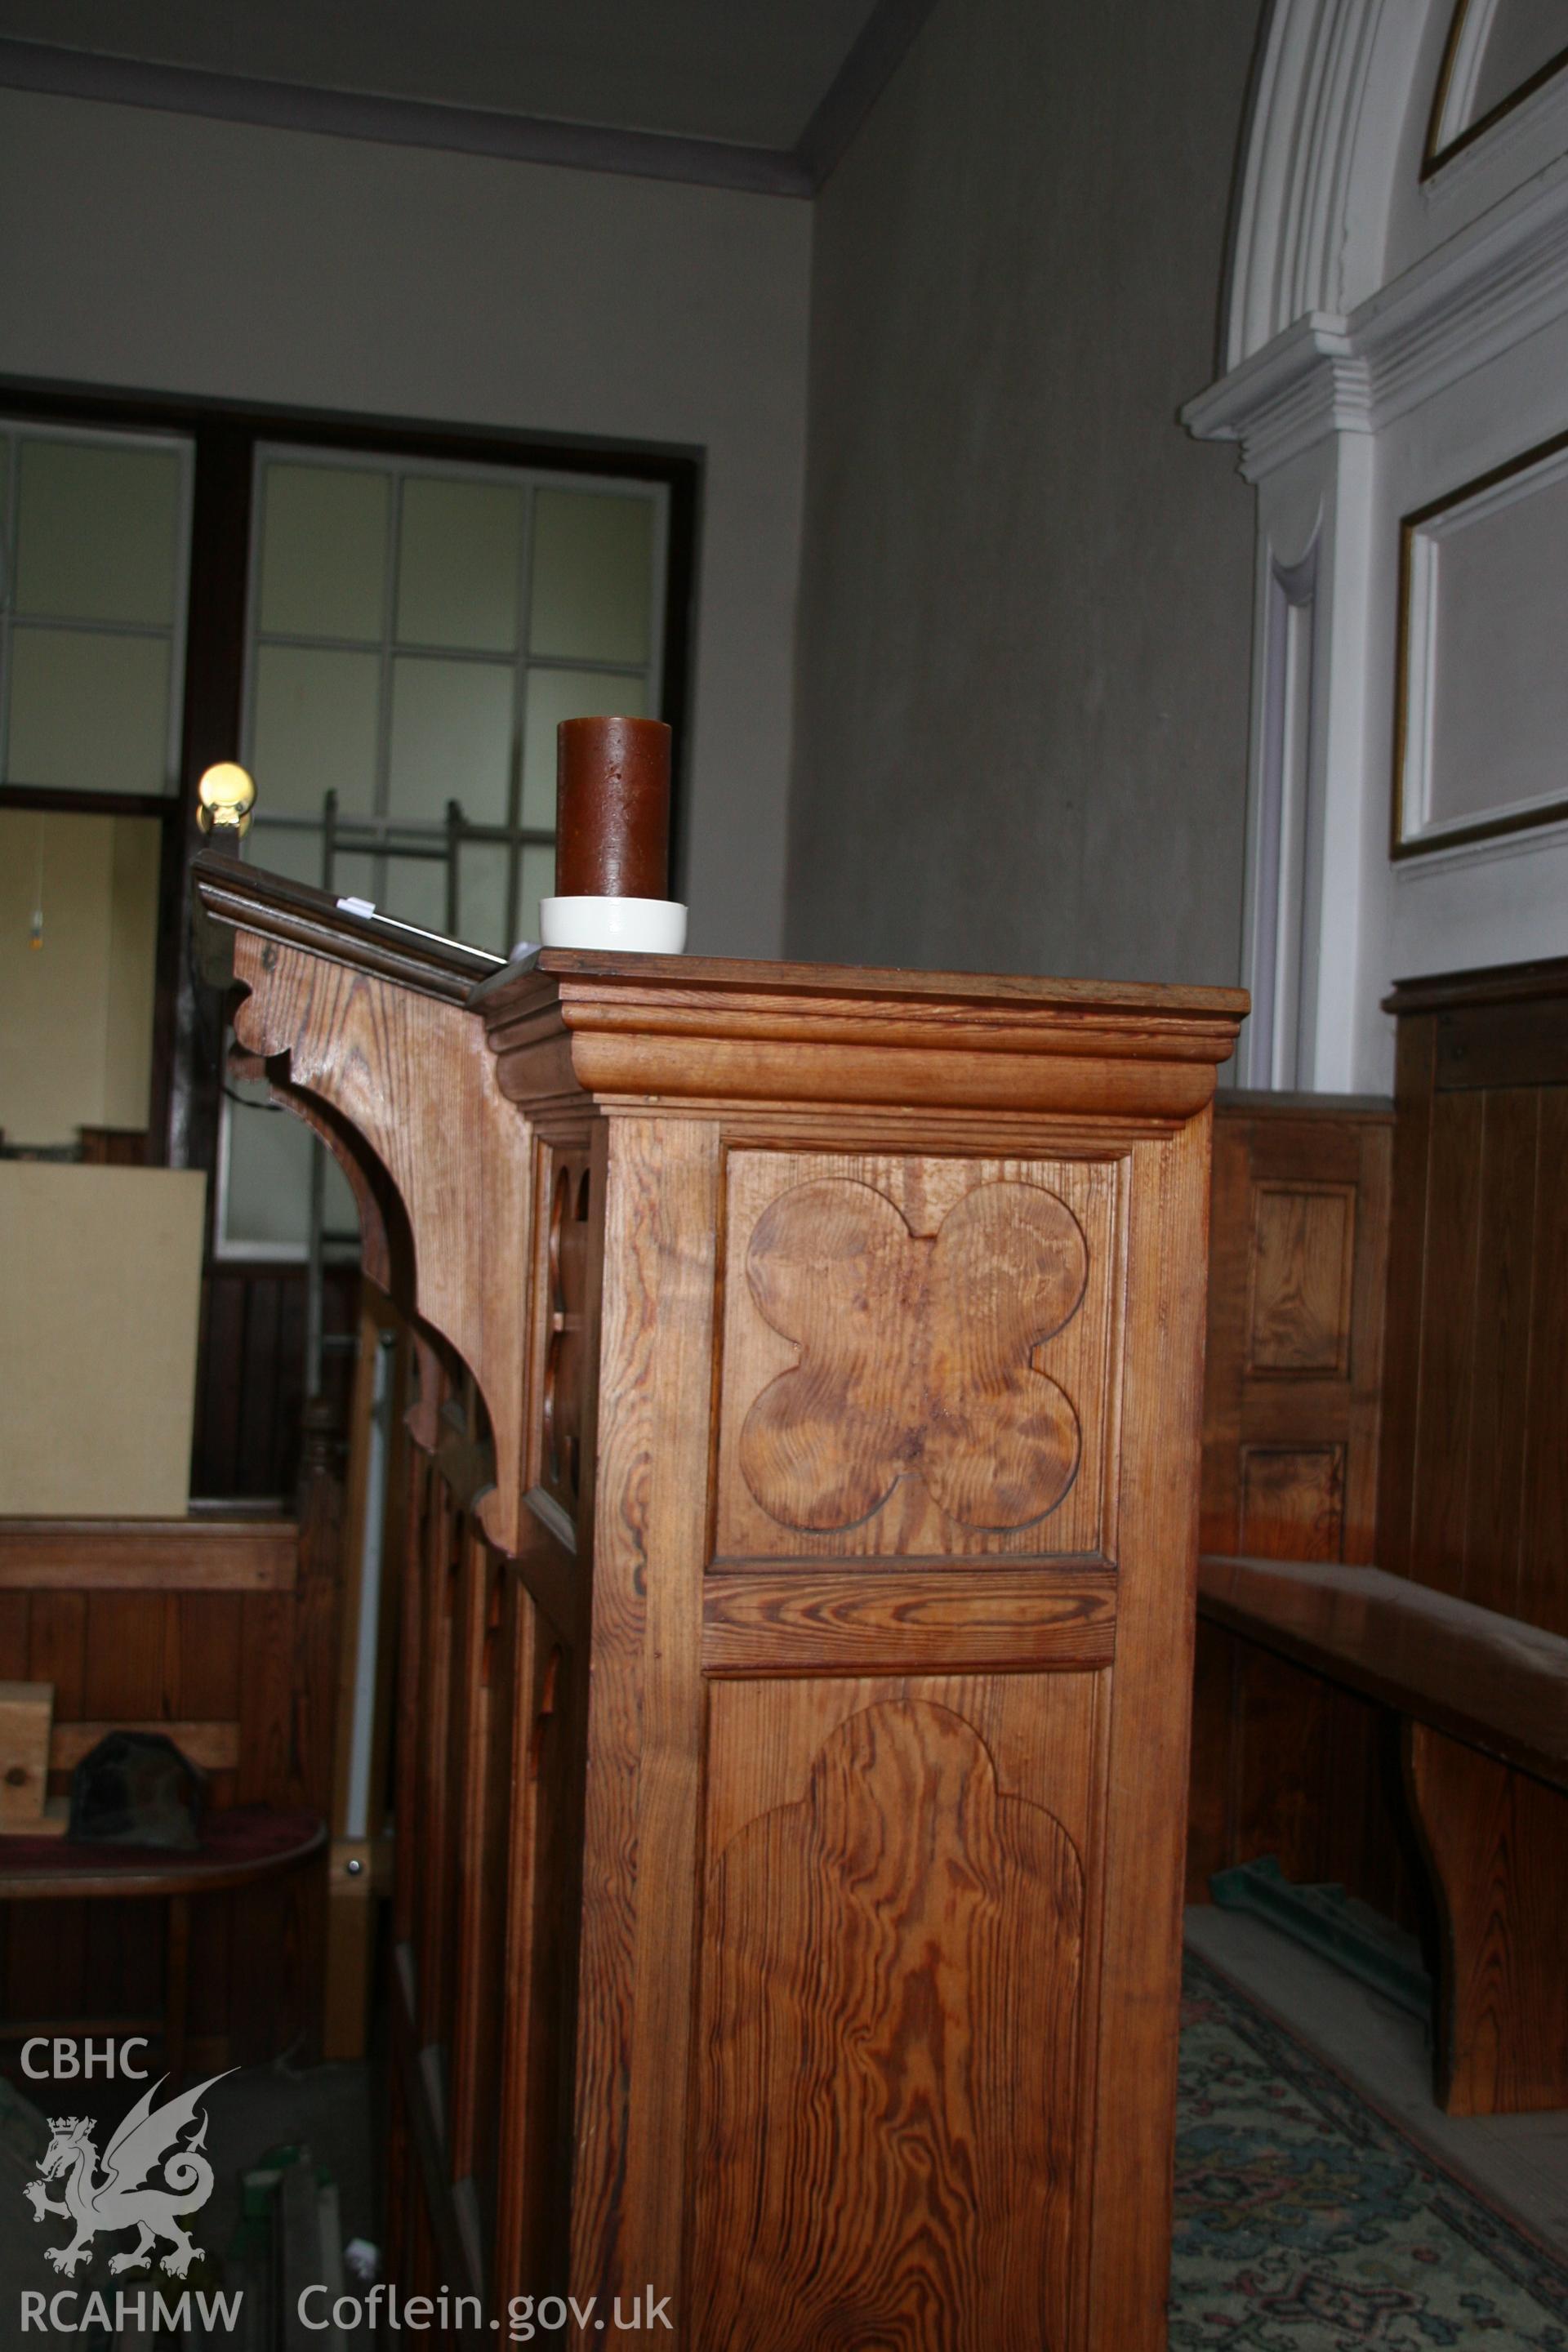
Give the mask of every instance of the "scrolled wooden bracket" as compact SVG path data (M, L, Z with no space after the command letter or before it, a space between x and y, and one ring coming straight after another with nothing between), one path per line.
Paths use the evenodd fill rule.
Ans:
M361 1213L367 1273L450 1345L472 1371L484 1398L495 1440L498 1484L477 1506L487 1536L508 1554L519 1549L532 1148L528 1122L500 1094L481 1024L460 1003L242 928L234 934L233 973L242 995L232 1015L238 1046L265 1064L274 1095L320 1134L344 1169Z

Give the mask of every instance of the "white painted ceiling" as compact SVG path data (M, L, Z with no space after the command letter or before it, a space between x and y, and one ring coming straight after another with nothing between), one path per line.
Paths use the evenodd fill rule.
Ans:
M414 100L541 120L787 151L795 146L872 12L874 0L446 0L433 8L427 0L0 0L0 38L103 58L346 94Z

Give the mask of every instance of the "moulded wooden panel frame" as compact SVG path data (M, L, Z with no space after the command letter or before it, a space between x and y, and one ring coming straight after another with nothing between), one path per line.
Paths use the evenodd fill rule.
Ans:
M1344 1522L1345 1445L1339 1443L1283 1447L1244 1444L1240 1450L1240 1547L1243 1552L1260 1557L1279 1556L1305 1560L1339 1560L1342 1556Z
M1352 1283L1356 1242L1356 1182L1277 1179L1254 1182L1247 1374L1250 1379L1343 1379L1349 1371ZM1335 1208L1339 1211L1337 1245L1331 1261L1326 1250Z
M474 1694L476 1615L448 1602L464 1516L446 1491L440 1432L420 1402L426 1510L414 1810L418 1890L398 1913L418 1949L397 1954L404 2137L424 2192L403 2201L404 2285L469 2278L497 2166L494 2295L509 2263L524 2292L553 2292L561 2243L542 2173L571 2186L569 2289L579 2300L673 2292L683 2328L696 2324L728 2227L701 2200L745 2193L737 2169L704 2182L699 2152L717 2121L701 2038L748 1968L741 1915L769 1903L783 1985L797 1948L770 1882L722 1861L724 1809L756 1803L752 1744L715 1745L722 1723L798 1721L816 1731L790 1785L742 1818L766 1842L792 1807L802 1853L813 1761L841 1730L867 1748L866 1785L840 1777L860 1833L898 1835L904 1773L940 1791L937 1868L983 1861L999 1999L951 2042L1051 2065L1031 2163L1009 2168L994 2117L983 2210L938 2234L921 2352L1037 2327L1038 2261L1069 2352L1154 2352L1163 2335L1179 1969L1180 1898L1210 1096L1245 1003L1239 993L550 953L467 994L469 975L392 940L356 934L318 895L251 882L215 891L240 934L237 959L301 1083L363 1132L398 1101L430 1166L407 1178L392 1142L370 1138L407 1206L419 1284L442 1170L450 1315L419 1302L483 1386L516 1523L516 1591L560 1626L567 1708L543 1707L542 1624L512 1667L539 1689L547 1780L509 1825L509 2024L496 2119L484 2109L485 1994L496 1927L468 1926L460 1855L474 1856L473 1750L502 1736ZM823 1230L866 1225L897 1396L882 1414L899 1485L917 1460L930 1496L876 1547L766 1447L747 1456L784 1538L773 1553L715 1559L731 1373L742 1429L807 1339L763 1317L783 1358L752 1375L721 1339L741 1280L725 1214L731 1171L750 1160L794 1206L763 1250L771 1301L812 1234L799 1195L827 1185ZM585 1335L575 1519L542 1477L544 1355L566 1292L551 1298L549 1170L586 1143L590 1182L579 1312ZM1042 1551L1021 1508L1064 1470L1069 1410L1100 1444L1057 1507L1097 1507L1068 1549ZM511 1174L489 1184L489 1097L462 1094L452 1013L488 1036ZM887 2152L878 2148L824 2221L842 2265L856 2263ZM829 2027L877 2011L876 1990L842 1938ZM447 2135L438 2048L463 2054ZM759 2352L789 2317L777 2293L755 2317ZM989 1413L1036 1485L977 1438ZM998 2230L1011 2241L994 2284L974 2270ZM934 1180L952 1192L933 1223L910 1213ZM553 2110L542 2035L571 2079ZM632 2331L588 2325L574 2342L613 2347ZM937 1237L956 1221L971 1244L949 1265ZM474 1119L473 1150L439 1139L451 1118ZM925 1386L960 1399L944 1430ZM563 2007L538 1994L550 1975L570 1982Z
M579 2295L676 2276L684 2295L700 2251L683 2240L681 2209L692 2144L694 1952L704 1760L702 1587L734 1590L752 1570L694 1579L689 1571L711 1465L708 1432L689 1405L714 1374L722 1143L710 1120L618 1115L609 1119L605 1263L613 1265L600 1349L600 1391L610 1406L598 1456L589 1780L584 1867L596 1898L584 1912L573 2268ZM1181 1826L1165 1798L1184 1774L1194 1542L1188 1467L1196 1433L1201 1320L1188 1285L1206 1208L1207 1123L1198 1120L1172 1139L1139 1144L1126 1163L1129 1299L1144 1357L1142 1380L1123 1402L1121 1613L1096 1766L1097 1786L1121 1798L1121 1827L1100 1856L1106 1899L1089 1919L1084 1965L1117 2008L1116 2046L1087 2048L1076 2194L1093 2210L1100 2272L1083 2282L1079 2343L1155 2344L1163 2324L1168 2248L1147 2183L1170 2179L1181 1885ZM1126 1617L1127 1561L1136 1562L1138 1603ZM1048 1128L1028 1139L1041 1158L1054 1156ZM963 1654L952 1631L932 1651ZM1075 1584L1084 1566L1049 1571ZM877 1570L893 1597L896 1570ZM619 1858L636 1852L630 1883Z
M687 2199L688 2093L695 1992L699 1827L703 1738L700 1572L707 1523L708 1414L679 1401L708 1398L712 1378L722 1138L710 1121L621 1115L609 1122L605 1256L615 1270L603 1297L597 1392L604 1401L594 1507L594 1656L588 1702L589 1770L584 1824L584 1884L594 1891L581 1919L571 2263L579 2299L639 2294L649 2281L679 2280ZM573 2329L573 2344L616 2343L622 2333Z
M1270 1526L1261 1509L1269 1478L1277 1474L1298 1504L1306 1494L1282 1457L1339 1454L1342 1488L1336 1556L1364 1562L1374 1558L1393 1129L1393 1104L1363 1097L1287 1098L1245 1094L1222 1097L1215 1110L1203 1482L1204 1549L1289 1552L1299 1524L1315 1550L1321 1549L1322 1518L1318 1504ZM1337 1323L1332 1337L1318 1328L1312 1369L1256 1365L1250 1334L1258 1318L1257 1194L1352 1195L1352 1232L1340 1231L1333 1266L1306 1279L1321 1307L1337 1298ZM1294 1293L1304 1282L1288 1255L1270 1278L1274 1301L1294 1319ZM1304 1248L1311 1243L1310 1222L1297 1237Z
M1200 1445L1204 1338L1201 1286L1194 1291L1194 1261L1202 1262L1208 1209L1209 1121L1196 1119L1168 1141L1134 1146L1128 1198L1128 1305L1120 1438L1119 1580L1116 1662L1112 1674L1106 1772L1117 1801L1108 1808L1104 1863L1102 1997L1118 2013L1119 2033L1100 2053L1090 2193L1095 2219L1089 2294L1096 2347L1161 2344L1169 2280L1170 2228L1157 2225L1146 2183L1173 2181L1185 1811L1167 1799L1187 1780L1196 1568L1196 1520L1192 1471Z
M600 1382L612 1405L599 1467L586 1870L597 1899L584 1911L574 2269L579 2294L678 2276L697 2292L705 2250L684 2236L682 2182L693 2179L694 1954L698 1874L723 1796L701 1680L704 1590L735 1592L747 1578L691 1575L710 1462L707 1429L676 1401L700 1391L713 1362L721 1150L708 1122L615 1118L611 1127L607 1252L617 1271L607 1298ZM1148 2181L1170 2179L1181 1885L1181 1824L1167 1801L1185 1772L1194 1535L1186 1504L1198 1410L1200 1321L1186 1285L1204 1229L1207 1129L1200 1121L1172 1141L1137 1146L1128 1166L1127 1247L1142 1365L1124 1396L1116 1651L1087 1769L1097 1803L1117 1788L1118 1820L1087 1853L1096 1895L1084 1915L1084 1970L1114 2006L1119 2031L1104 2046L1087 2027L1074 2196L1096 2219L1075 2303L1074 2344L1155 2344L1163 2320L1168 2242L1152 2218ZM1059 1727L1058 1692L1096 1677L1071 1673L1003 1677L998 1691L1035 1695L1029 1719ZM771 1681L786 1706L829 1685L800 1659L801 1673ZM931 1662L963 1648L961 1630L928 1627ZM836 1710L858 1685L826 1666ZM898 1569L884 1563L868 1580L898 1592ZM635 1850L637 1868L629 1883L615 1859Z
M715 1417L710 1565L884 1559L906 1563L1048 1558L1086 1561L1115 1559L1116 1437L1123 1297L1126 1160L842 1152L773 1151L733 1146L726 1152L721 1355ZM1054 1411L1074 1445L1061 1496L1018 1525L969 1526L940 1503L913 1453L924 1444L925 1395L917 1366L910 1394L866 1392L880 1378L879 1365L822 1361L855 1330L853 1287L842 1315L825 1301L825 1326L814 1341L780 1330L761 1305L757 1248L764 1220L802 1202L866 1197L896 1260L884 1317L890 1328L871 1334L872 1348L896 1349L898 1330L931 1323L942 1294L917 1307L909 1286L937 1283L961 1202L970 1209L984 1187L991 1198L1070 1216L1069 1247L1083 1250L1060 1293L1047 1284L1038 1336L1020 1327L1011 1371L1016 1394L1041 1384L1034 1422ZM847 1383L843 1405L832 1411L832 1471L865 1480L864 1454L881 1444L888 1468L870 1481L885 1497L844 1523L818 1529L773 1515L756 1491L746 1456L748 1422L766 1392L793 1372L804 1389L824 1378ZM970 1286L991 1269L953 1267L954 1304L967 1316ZM963 1358L957 1350L941 1389L943 1414L952 1414ZM984 1390L974 1404L979 1430L994 1404ZM786 1321L791 1310L770 1299L770 1314ZM803 1288L820 1289L825 1276L815 1270ZM813 1302L803 1296L795 1312L808 1316Z
M686 2267L691 2352L795 2342L856 2293L868 2334L888 2337L936 2301L952 2352L1026 2341L1045 2313L1047 2341L1066 2346L1085 2342L1089 2243L1081 2187L1091 2158L1106 1686L1103 1674L1052 1674L715 1683L710 1689L703 1846L703 1951L694 2063L690 2215ZM969 2013L972 2024L934 2098L926 2063L942 2064L942 2038L921 2013L929 1998ZM983 1925L986 1908L1004 1910L1023 1941L1005 1948ZM874 1971L857 1945L870 1935L878 1947ZM821 1942L802 1938L805 1919L821 1920Z

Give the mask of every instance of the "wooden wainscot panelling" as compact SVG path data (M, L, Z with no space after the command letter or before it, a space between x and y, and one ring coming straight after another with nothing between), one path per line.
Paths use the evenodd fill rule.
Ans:
M1255 1183L1248 1371L1253 1375L1345 1378L1349 1369L1356 1185L1302 1182Z
M55 1727L49 1744L50 1770L69 1771L111 1732L158 1733L173 1741L189 1761L208 1771L233 1772L240 1761L240 1727L237 1720L203 1722L175 1719L151 1718L137 1722L111 1721L78 1721Z
M1393 1104L1366 1098L1236 1093L1216 1106L1205 1419L1203 1549L1367 1561L1373 1557L1393 1115Z
M66 1797L72 1769L112 1729L162 1732L206 1773L205 1803L215 1812L250 1803L330 1811L342 1496L319 1420L307 1429L300 1517L255 1519L216 1514L177 1521L0 1521L0 1647L34 1680L55 1689L48 1760L53 1795ZM211 2071L319 2049L325 1874L316 1862L279 1878L194 1899L188 1916L186 2063ZM0 1961L0 2006L12 2021L147 2020L163 2015L167 1979L164 1905L109 1897L7 1905Z
M1568 1633L1568 1232L1559 1176L1568 1151L1568 961L1403 982L1387 1003L1398 1020L1394 1245L1390 1278L1390 1351L1378 1557L1384 1568L1559 1633Z
M204 1499L279 1497L291 1496L298 1487L305 1390L308 1267L302 1263L225 1258L204 1269L191 1482L191 1495ZM330 1342L353 1336L357 1320L360 1270L356 1265L331 1263L322 1270L322 1331ZM323 1391L338 1426L347 1423L352 1351L333 1346L322 1363Z
M1394 1244L1389 1286L1390 1347L1378 1538L1382 1566L1426 1589L1426 1615L1472 1603L1488 1614L1471 1630L1461 1668L1470 1703L1486 1706L1500 1680L1529 1664L1545 1667L1549 1711L1568 1682L1568 1662L1538 1659L1543 1638L1568 1634L1568 1244L1560 1173L1568 1158L1568 960L1403 982L1384 1006L1397 1020ZM1503 1729L1475 1739L1441 1707L1426 1706L1408 1725L1407 1785L1444 1920L1438 2091L1451 2113L1478 2114L1568 2105L1568 1931L1558 1889L1568 1824L1562 1737L1531 1706L1510 1682Z
M1234 1093L1216 1103L1204 1436L1202 1540L1205 1551L1325 1563L1373 1558L1394 1105L1378 1099ZM1396 1753L1382 1732L1376 1708L1206 1618L1198 1630L1188 1854L1188 1901L1205 1902L1213 1872L1271 1852L1293 1878L1335 1878L1414 1925L1415 1898L1405 1866Z
M297 1580L298 1526L283 1517L247 1521L215 1514L177 1520L0 1519L0 1586L30 1591L142 1590L287 1593Z
M1311 1448L1244 1446L1241 1451L1241 1549L1250 1555L1336 1561L1342 1557L1345 1467L1345 1449L1341 1444Z
M1107 1431L1114 1427L1122 1162L1037 1162L743 1151L728 1158L722 1388L718 1433L716 1563L800 1558L964 1558L978 1555L1114 1555L1114 1482L1107 1482Z

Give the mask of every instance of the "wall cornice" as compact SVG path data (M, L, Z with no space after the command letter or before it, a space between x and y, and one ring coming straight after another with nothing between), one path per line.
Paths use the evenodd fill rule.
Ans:
M1299 319L1184 407L1181 420L1196 438L1235 440L1244 477L1257 482L1333 432L1373 433L1568 312L1568 157L1564 157L1345 316L1316 310Z

